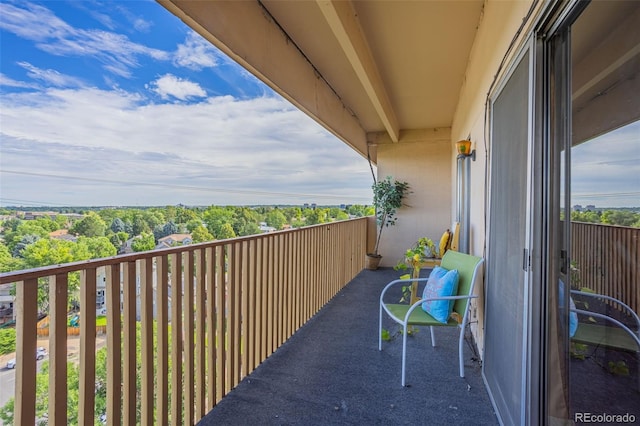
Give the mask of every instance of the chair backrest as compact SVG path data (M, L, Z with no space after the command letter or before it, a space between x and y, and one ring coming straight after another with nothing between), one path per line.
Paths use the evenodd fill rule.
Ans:
M448 270L457 269L459 274L458 289L458 295L468 295L472 293L476 279L480 272L484 260L479 257L466 254L451 250L447 251L442 259L441 266ZM453 311L456 312L463 318L467 310L470 299L460 299L455 302Z

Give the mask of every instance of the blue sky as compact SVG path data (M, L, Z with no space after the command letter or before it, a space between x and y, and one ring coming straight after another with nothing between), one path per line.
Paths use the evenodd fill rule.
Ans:
M371 203L371 174L367 161L209 44L155 1L0 1L0 205L49 206L85 205L126 205L297 204L308 204Z

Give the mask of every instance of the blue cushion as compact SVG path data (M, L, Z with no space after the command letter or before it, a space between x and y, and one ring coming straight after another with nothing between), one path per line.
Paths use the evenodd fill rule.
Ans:
M578 326L578 316L576 312L570 311L569 320L569 336L572 337L574 336L577 330ZM576 307L574 301L572 297L570 297L570 309L576 309Z
M571 311L571 309L576 309L574 301L572 297L570 297L569 309L570 309L568 317L569 321L569 337L573 337L577 331L578 325L578 316L576 312ZM563 281L559 279L559 299L558 301L561 313L561 315L564 315L564 303L565 285Z
M429 277L423 293L423 299L438 297L452 296L457 294L459 275L457 270L447 270L437 265L432 271ZM433 318L442 323L446 324L453 309L455 300L432 300L423 302L422 307L424 311L430 314Z

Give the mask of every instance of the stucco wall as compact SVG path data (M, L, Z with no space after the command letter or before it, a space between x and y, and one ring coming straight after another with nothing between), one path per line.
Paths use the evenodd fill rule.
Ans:
M383 232L379 251L383 256L381 266L394 266L403 256L404 252L416 242L418 238L426 236L437 242L445 229L450 228L451 222L452 190L451 171L452 165L450 151L450 133L448 129L439 129L431 135L419 140L414 139L410 142L388 143L378 145L378 177L392 176L396 180L409 182L411 192L406 200L406 206L399 210L397 225L386 228Z

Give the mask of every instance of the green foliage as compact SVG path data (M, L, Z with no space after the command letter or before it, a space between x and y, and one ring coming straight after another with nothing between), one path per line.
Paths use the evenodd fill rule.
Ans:
M305 225L312 225L324 223L326 222L328 210L320 208L316 208L314 209L308 209L304 211L305 218Z
M623 376L628 376L629 374L629 368L626 363L626 362L621 360L616 362L612 361L608 361L608 369L611 374Z
M153 234L149 233L144 233L132 241L131 247L134 252L139 252L153 250L156 245L155 240Z
M204 223L211 234L217 239L233 238L236 235L231 223L234 221L234 213L231 208L211 206L205 210L202 216Z
M571 211L571 220L576 222L591 223L600 223L612 225L639 228L640 226L640 213L627 209L609 209L602 211L598 210L594 211L589 210L583 211Z
M211 241L215 239L213 235L202 225L199 225L199 226L192 230L191 234L193 242L195 243L199 243L209 241Z
M8 247L0 240L0 272L7 272L22 269L22 260L17 258L12 257Z
M160 240L160 239L170 235L178 233L178 228L174 222L168 222L163 225L159 225L155 227L153 233L156 241Z
M218 229L214 236L218 239L224 239L235 238L236 236L235 232L231 224L229 223L224 223Z
M15 352L16 348L16 332L15 328L5 328L0 330L0 355L2 355L10 353Z
M270 210L266 215L265 220L268 226L275 228L277 230L281 230L283 226L287 223L287 219L285 215L278 209Z
M87 249L80 254L79 252L75 255L76 259L74 260L85 260L109 257L117 255L117 249L107 237L99 237L93 238L83 237L79 237L77 243L77 251L81 248L85 248Z
M377 255L381 236L384 228L395 225L397 220L396 213L398 209L402 206L404 197L409 193L409 183L396 180L392 182L392 178L388 175L386 178L377 182L372 185L373 195L373 203L375 208L376 220L378 227L378 234L373 255Z
M83 219L77 222L72 226L71 231L74 234L89 237L99 237L104 236L107 228L105 221L95 212L89 212Z
M126 230L126 226L124 222L121 218L117 217L115 218L114 218L111 224L110 229L113 233L123 232Z

